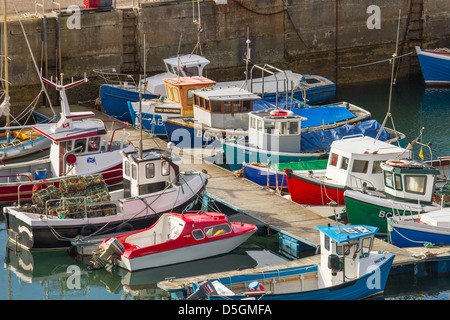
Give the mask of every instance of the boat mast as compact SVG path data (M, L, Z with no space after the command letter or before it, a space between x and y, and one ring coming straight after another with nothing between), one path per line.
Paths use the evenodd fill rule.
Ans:
M5 127L8 127L10 122L9 105L9 83L8 62L8 55L7 34L7 11L6 0L3 0L4 22L4 27L3 29L4 33L3 37L4 43L4 55L5 77L5 101L4 99L5 108L8 104L8 111L6 115L6 122ZM8 129L6 132L7 138L8 143L9 141L10 136L10 132Z

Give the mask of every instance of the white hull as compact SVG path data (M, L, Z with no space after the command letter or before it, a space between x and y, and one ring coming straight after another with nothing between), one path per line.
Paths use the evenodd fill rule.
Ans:
M145 269L186 262L210 257L230 252L248 239L254 232L250 232L241 235L191 246L187 247L182 247L177 249L156 253L130 259L124 258L122 255L121 259L117 262L119 266L130 271L135 271Z

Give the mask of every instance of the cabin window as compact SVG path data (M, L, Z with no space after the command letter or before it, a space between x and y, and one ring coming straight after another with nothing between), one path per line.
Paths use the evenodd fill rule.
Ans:
M262 119L256 119L257 123L257 129L258 131L262 131L263 129L263 123Z
M231 101L224 101L224 113L231 113L232 103Z
M225 223L223 224L217 225L215 226L207 227L204 229L206 236L210 238L213 237L220 236L226 234L231 233L231 228L229 224Z
M137 178L137 165L135 164L131 164L131 175L132 179L136 180Z
M372 242L373 238L371 237L367 237L362 240L362 247L361 256L368 256L371 250L372 246Z
M172 88L166 85L166 90L167 98L172 101L174 101L174 98L172 92Z
M155 176L154 163L147 163L145 166L146 178L153 178Z
M352 168L352 172L357 173L367 173L369 164L369 161L359 160L354 160Z
M349 158L345 157L342 157L341 165L340 168L344 170L347 170L348 168L349 162Z
M195 90L190 89L192 90L188 90L187 95L187 104L189 105L193 105L193 91Z
M426 181L427 177L425 176L414 176L408 175L406 176L405 177L405 190L408 192L420 194L425 194L426 188Z
M180 98L178 89L174 87L172 87L173 101L174 101L178 103L180 103Z
M183 71L190 77L197 76L199 75L198 68L196 67L185 67L187 66L183 67Z
M221 113L222 111L222 105L221 101L215 101L211 100L210 102L211 106L211 112L217 113Z
M196 95L194 95L194 105L199 106L200 108L199 101L199 97Z
M382 161L374 161L373 163L372 174L375 174L382 173L381 165Z
M338 154L332 153L331 153L329 165L337 167L335 166L337 166L338 158Z
M124 174L129 177L130 175L130 162L127 160L125 160L124 167Z
M170 165L168 161L163 161L162 163L161 170L162 170L161 174L164 176L166 176L170 174Z
M385 171L384 172L384 182L385 186L390 188L394 188L393 174L389 172Z
M287 122L278 122L276 123L276 127L278 130L280 135L284 135L289 134L287 124Z
M245 100L247 101L243 101L243 112L248 112L252 111L252 101L250 100Z
M75 139L74 150L75 150L79 148L81 148L75 152L79 153L83 153L85 151L86 143L86 139L77 139L76 141Z
M327 251L331 250L330 249L330 237L326 235L325 234L324 242L324 246Z
M240 113L241 111L241 102L239 101L234 101L232 104L232 109L233 111L231 112L236 113Z
M177 74L176 70L174 69L172 65L166 64L168 71L173 74Z
M254 117L250 117L250 127L251 129L255 129L256 131L256 119Z
M89 138L88 143L88 150L89 152L98 151L100 147L100 138L98 135L97 137L93 137Z
M290 134L299 134L299 122L290 122Z
M265 121L264 126L265 129L268 134L271 134L273 130L275 127L275 126L274 122L266 122Z
M397 190L401 190L399 191L403 190L402 183L401 175L395 174L394 175L394 181L395 189Z
M201 240L205 238L205 236L202 230L201 229L197 229L192 231L192 234L195 240Z

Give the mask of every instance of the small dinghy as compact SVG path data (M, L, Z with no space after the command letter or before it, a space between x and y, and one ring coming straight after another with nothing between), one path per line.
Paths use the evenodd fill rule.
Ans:
M117 265L122 268L133 271L180 263L214 256L230 252L244 242L256 231L257 227L252 224L234 222L230 223L224 214L215 212L199 213L191 213L179 214L170 212L162 215L154 225L148 228L105 240L101 244L91 260L90 264L93 269L100 269L109 264Z

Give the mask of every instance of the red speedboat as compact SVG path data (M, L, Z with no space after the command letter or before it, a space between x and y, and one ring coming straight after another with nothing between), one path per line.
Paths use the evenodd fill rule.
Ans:
M101 244L91 261L91 266L95 269L103 267L107 264L116 264L120 267L132 271L157 267L206 258L230 252L244 242L256 231L257 227L252 224L234 222L230 223L224 214L215 212L199 213L191 213L179 214L170 212L162 215L154 225L148 228L105 240Z

